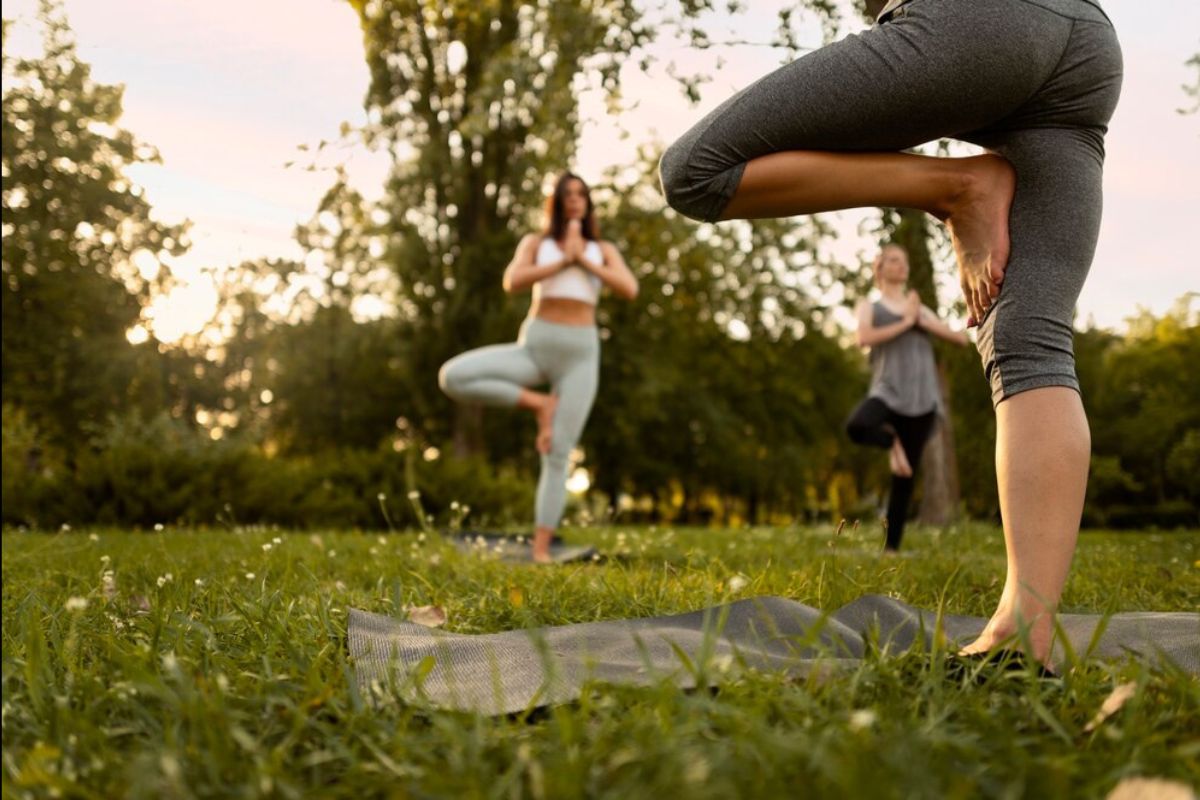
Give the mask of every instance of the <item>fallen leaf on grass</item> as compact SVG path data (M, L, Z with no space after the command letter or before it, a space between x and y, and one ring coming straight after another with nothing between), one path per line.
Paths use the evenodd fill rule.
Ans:
M408 612L410 621L423 626L434 628L444 625L447 620L447 616L445 610L440 606L433 605L431 606L425 606L409 607Z
M1134 777L1121 780L1107 796L1105 800L1196 800L1196 794L1187 784L1170 780L1155 778Z
M1095 715L1085 727L1084 731L1090 733L1111 716L1123 707L1123 706L1135 693L1137 686L1136 682L1127 682L1116 687L1104 701Z

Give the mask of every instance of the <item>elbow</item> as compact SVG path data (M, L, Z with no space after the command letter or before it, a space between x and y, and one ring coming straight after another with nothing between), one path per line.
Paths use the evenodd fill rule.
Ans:
M640 289L638 283L634 282L627 286L623 293L624 299L628 301L633 301L637 299Z
M510 295L515 294L518 290L514 283L512 276L507 270L502 279L502 287L505 292Z

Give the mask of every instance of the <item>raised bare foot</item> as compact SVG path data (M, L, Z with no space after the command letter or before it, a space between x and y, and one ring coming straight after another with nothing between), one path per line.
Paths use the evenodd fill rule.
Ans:
M536 447L539 453L544 455L550 452L552 444L552 434L553 422L558 402L557 396L553 394L547 394L541 405L536 411L538 430L536 441Z
M960 282L969 311L968 326L978 324L999 293L1010 251L1009 215L1016 184L1016 172L1007 160L997 155L984 155L965 159L966 177L963 190L952 202L945 222L951 234L959 268Z
M899 439L897 437L894 441L889 453L890 465L892 473L900 477L907 478L912 477L913 473L911 465L908 460L907 456Z

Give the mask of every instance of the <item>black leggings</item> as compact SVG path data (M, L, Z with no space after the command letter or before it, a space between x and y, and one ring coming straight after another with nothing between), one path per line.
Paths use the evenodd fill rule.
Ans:
M906 478L893 474L887 512L887 532L886 548L898 551L903 534L909 506L915 483L915 476L923 450L933 430L937 417L936 410L916 417L899 414L893 411L880 399L870 396L856 408L847 421L846 428L851 439L856 443L890 449L897 435L913 470L913 476Z

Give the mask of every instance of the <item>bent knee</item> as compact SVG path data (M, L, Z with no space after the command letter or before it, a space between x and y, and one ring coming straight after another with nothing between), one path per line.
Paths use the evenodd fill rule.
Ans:
M993 406L1021 392L1043 387L1060 386L1080 391L1073 349L1073 327L1069 318L1059 319L1050 316L1022 313L1020 309L998 307L979 328L978 346L985 374L991 386Z
M452 359L441 366L439 370L437 379L439 388L446 394L452 397L458 396L462 381L461 371L455 368L454 360Z
M735 193L745 167L744 163L730 165L717 163L707 164L705 159L697 159L695 143L691 136L685 136L666 149L659 163L659 175L662 191L669 206L685 216L699 221L714 222L718 220Z

